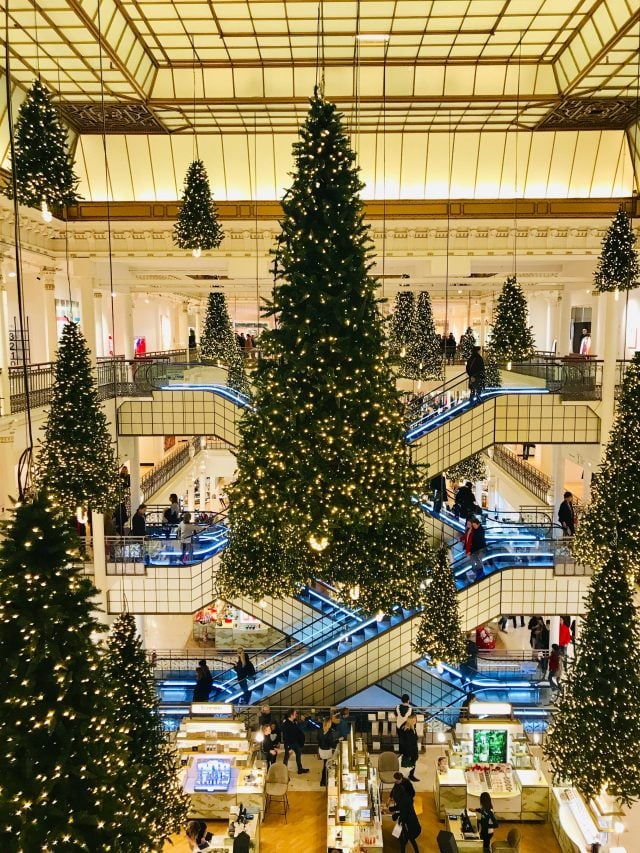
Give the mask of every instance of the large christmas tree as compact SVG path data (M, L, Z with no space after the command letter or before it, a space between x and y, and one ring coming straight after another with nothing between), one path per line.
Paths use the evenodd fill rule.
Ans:
M200 350L202 357L228 363L238 349L237 343L232 329L230 316L227 307L225 295L220 292L210 292L208 299L207 313L200 343Z
M394 601L415 602L428 553L421 517L410 501L421 487L417 469L409 461L404 441L401 403L386 352L383 323L377 307L376 283L368 274L372 246L365 226L355 157L334 105L315 95L294 150L296 168L292 186L283 199L282 231L277 245L277 284L269 313L277 315L277 327L260 338L267 357L259 361L254 384L255 410L246 411L241 422L237 480L230 490L230 539L220 574L223 586L254 598L291 595L313 574L343 585L344 595L357 586L364 609L389 608Z
M46 214L49 208L66 206L75 203L78 199L76 191L78 180L73 171L73 164L68 150L67 133L60 121L48 90L38 78L32 85L20 108L14 132L15 148L15 161L11 164L15 173L18 201L23 204L40 209ZM10 179L2 189L8 197L13 197L13 184Z
M526 298L515 276L511 276L506 279L495 306L491 339L491 347L498 363L518 362L526 359L532 355L534 348L532 329L528 324L528 311Z
M92 635L102 629L92 615L95 589L72 561L79 558L62 516L42 497L29 504L19 506L0 546L0 655L3 661L2 698L0 705L0 737L2 741L3 771L0 783L0 848L7 853L29 853L44 850L87 851L146 851L152 848L132 791L125 730L104 673L102 657Z
M393 312L388 320L389 328L389 348L391 356L398 365L399 373L406 376L408 365L407 358L410 344L414 334L415 308L415 297L413 291L399 291L396 295Z
M176 752L167 742L159 712L159 700L151 665L145 654L141 641L137 634L134 617L128 613L123 613L116 620L109 635L106 668L118 709L118 719L128 730L127 750L130 767L137 777L132 790L139 810L144 817L144 825L147 832L155 841L158 850L163 850L163 841L172 833L179 832L187 813L187 801L177 775Z
M174 242L179 248L192 250L194 256L199 256L202 250L217 248L224 238L224 233L220 224L217 209L213 201L208 176L203 162L199 159L192 162L187 171L185 178L182 203L174 229Z
M628 805L640 796L640 625L634 599L633 575L624 558L614 551L594 576L586 603L586 613L573 664L569 666L563 689L559 695L544 749L557 778L569 780L589 798L599 794L605 786L608 793Z
M440 339L436 334L432 311L431 299L428 292L424 291L419 294L416 308L413 328L408 347L405 372L408 377L418 380L440 380L444 377L443 360Z
M55 496L56 501L68 512L75 512L77 507L88 507L101 513L114 507L119 499L120 479L106 416L98 400L96 385L90 362L90 354L84 337L77 324L70 322L64 326L59 345L51 403L45 429L45 438L40 441L36 477L39 484Z
M624 210L620 207L602 243L602 250L594 277L595 289L600 292L620 290L626 291L638 287L640 283L640 266L638 258L638 253L635 249L636 237L630 219Z
M573 542L573 553L580 563L597 567L603 564L615 551L628 568L640 576L640 481L638 475L640 464L640 353L636 353L628 365L619 396L616 416L598 473L594 475L591 491L591 499L580 519Z
M435 564L426 577L422 616L414 647L417 653L429 657L433 663L444 661L453 665L463 662L467 658L466 643L461 624L456 586L449 559L448 549L442 547L438 552Z

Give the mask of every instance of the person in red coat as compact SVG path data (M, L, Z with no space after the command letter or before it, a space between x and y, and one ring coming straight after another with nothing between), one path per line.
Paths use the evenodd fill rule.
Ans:
M559 631L559 644L561 653L566 656L567 648L572 643L572 637L569 618L565 616L562 616Z

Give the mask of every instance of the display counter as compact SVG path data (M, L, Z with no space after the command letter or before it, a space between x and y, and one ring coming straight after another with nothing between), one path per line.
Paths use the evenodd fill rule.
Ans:
M590 853L593 841L602 844L601 853L625 853L625 848L616 846L617 836L614 830L615 822L623 816L611 801L604 803L598 798L587 803L573 787L553 787L551 798L551 822L560 846L562 853Z
M353 729L349 738L338 744L333 757L328 763L327 806L327 848L331 851L343 851L347 853L383 853L379 780L376 768L370 764L369 757L361 740L354 742Z
M467 789L464 771L460 768L451 768L442 774L436 770L434 792L436 809L440 819L444 820L447 812L459 812L467 807Z
M246 832L252 845L252 853L259 853L260 849L260 821L257 815L251 820L244 825L238 825L237 822L238 807L232 807L229 816L229 824L226 835L215 835L210 839L206 848L204 848L205 853L232 853L235 837L242 832Z
M266 775L263 769L234 767L228 759L207 755L194 755L188 759L186 767L181 770L183 789L189 799L188 818L217 819L226 819L232 806L244 805L248 812L256 814L256 821L261 820L265 805L265 789Z
M480 838L478 830L477 820L477 816L474 812L468 811L468 816L471 822L475 837L473 838L469 837L469 833L463 835L460 815L462 810L452 810L447 812L445 820L445 829L453 834L456 841L458 851L461 853L482 853L483 849L483 842Z

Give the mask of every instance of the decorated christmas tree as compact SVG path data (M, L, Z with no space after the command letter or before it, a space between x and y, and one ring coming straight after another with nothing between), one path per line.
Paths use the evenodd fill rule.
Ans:
M485 348L483 356L485 367L485 389L492 388L498 388L502 386L501 374L496 355L491 344Z
M595 289L600 292L620 290L627 291L640 286L640 266L638 258L638 253L635 249L636 237L629 217L621 206L618 211L602 243L602 249L594 277Z
M467 481L476 482L487 478L487 470L484 455L481 453L477 453L468 457L452 467L445 472L448 479L454 482L460 482Z
M423 603L422 617L413 649L419 654L427 656L434 664L442 660L455 666L467 659L466 643L462 628L458 605L458 599L455 582L449 559L449 552L445 547L438 551L433 568L427 573Z
M412 333L408 346L405 370L405 375L416 380L442 379L444 375L443 358L440 342L440 338L436 333L432 311L431 300L428 292L424 291L419 294L415 314Z
M99 512L106 512L118 503L121 484L106 416L98 400L95 378L91 369L89 350L84 337L77 324L70 322L64 326L58 350L52 396L44 436L39 445L36 478L41 487L50 492L66 512L75 513L77 507L86 507Z
M132 790L137 807L144 816L145 830L156 842L160 851L162 843L170 834L179 832L186 818L188 802L178 778L176 752L169 744L163 730L159 709L159 700L151 664L146 656L136 630L134 616L123 612L114 623L109 638L106 659L106 669L118 710L118 719L128 730L127 748L129 765L136 776Z
M68 150L67 133L60 121L48 90L38 78L32 85L19 111L14 131L15 147L15 160L12 164L16 179L17 197L20 203L41 210L46 217L50 217L50 208L68 206L78 201L76 190L79 181L73 171L73 163ZM13 184L10 178L2 190L9 197L13 197Z
M580 563L596 567L602 565L615 551L628 569L640 577L640 482L638 476L640 464L640 353L636 353L628 365L619 396L616 416L598 473L593 476L590 501L580 519L573 542L573 554Z
M0 704L0 734L3 746L3 772L0 784L0 848L7 853L48 850L145 851L153 849L133 788L126 743L126 731L105 674L101 654L92 636L102 629L93 616L95 588L73 562L79 558L62 515L41 496L32 503L18 506L0 547L0 653L3 662L2 697Z
M495 306L491 339L491 347L497 362L501 364L523 361L532 355L534 348L532 329L528 324L528 311L526 298L515 276L511 276L506 279Z
M399 291L396 295L393 312L388 320L389 326L389 350L393 358L399 366L400 375L406 375L409 346L414 334L415 306L415 298L412 291Z
M277 316L277 327L264 333L260 341L267 356L259 361L254 380L254 410L246 411L241 422L236 481L230 490L230 539L223 557L220 578L223 588L258 599L264 595L285 596L295 593L312 575L339 584L345 598L356 595L365 610L389 609L394 601L416 602L420 580L430 557L420 514L410 499L422 490L417 468L410 463L405 445L401 403L386 351L383 322L378 310L375 281L368 276L372 247L365 225L355 158L335 106L316 95L294 148L295 168L292 187L284 197L282 228L276 252L277 283L268 313Z
M468 327L461 337L458 345L459 355L460 359L465 361L469 359L472 354L473 348L477 343L472 327Z
M180 249L190 249L195 257L199 256L201 251L217 248L222 242L224 235L219 219L217 209L213 201L208 177L204 164L201 160L194 160L188 168L185 179L182 203L174 229L174 242Z
M640 625L634 599L633 572L616 550L614 542L612 552L594 576L586 602L586 613L577 645L575 662L570 665L556 704L544 749L557 779L570 780L586 797L594 797L606 788L607 793L627 805L640 797Z
M232 328L231 321L224 294L220 292L210 292L208 299L207 313L200 343L200 351L203 358L210 359L229 364L238 349L237 343Z

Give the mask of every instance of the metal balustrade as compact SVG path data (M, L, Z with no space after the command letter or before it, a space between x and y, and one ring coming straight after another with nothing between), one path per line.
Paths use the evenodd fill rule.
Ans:
M546 502L552 483L551 478L502 445L497 444L493 446L492 460L521 484L542 501Z
M202 440L199 435L186 442L182 442L180 446L168 454L159 464L154 466L153 470L144 475L140 481L140 487L145 501L149 500L151 496L174 477L184 466L202 450Z

